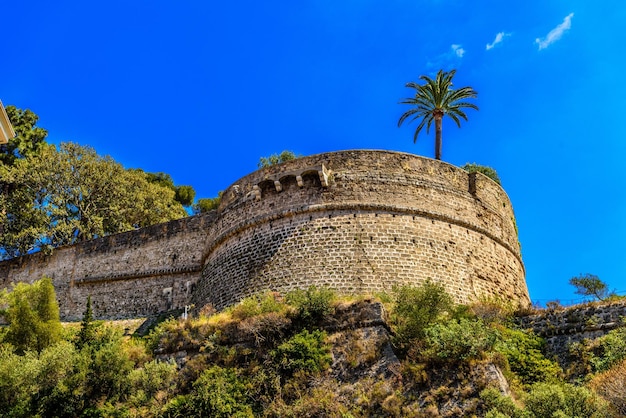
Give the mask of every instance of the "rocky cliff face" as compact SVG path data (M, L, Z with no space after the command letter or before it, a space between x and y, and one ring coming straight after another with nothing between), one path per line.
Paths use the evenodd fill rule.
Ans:
M313 378L305 381L297 388L301 411L308 416L339 416L342 407L352 410L357 409L363 412L363 416L434 416L441 417L480 416L485 413L483 403L479 397L480 392L487 387L496 387L502 394L509 395L509 386L499 366L489 361L460 362L425 366L409 366L397 357L391 344L392 333L389 327L385 310L382 303L368 300L342 304L336 307L333 315L325 318L318 327L328 332L326 340L331 346L331 362L327 370ZM228 365L250 370L255 368L255 361L249 359L257 356L264 357L267 343L272 338L271 333L258 333L258 327L246 320L231 324L220 336L227 336L229 348L225 350L234 362ZM212 355L200 339L190 339L185 342L162 345L157 349L160 359L177 361L181 375L194 376L194 368L201 364L217 364L224 361L223 357L218 358ZM274 318L275 322L272 326L274 336L285 332L289 325ZM277 393L282 402L289 403L293 393ZM266 318L265 326L273 320ZM239 356L234 352L247 354Z

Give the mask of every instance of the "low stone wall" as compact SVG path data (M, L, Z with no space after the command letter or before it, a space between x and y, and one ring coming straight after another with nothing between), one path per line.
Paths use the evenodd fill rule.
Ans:
M560 358L565 358L571 344L583 341L585 339L594 339L602 336L612 330L626 325L626 300L612 303L604 304L596 303L571 307L561 310L545 310L540 313L519 318L521 326L532 330L546 340L548 352Z
M206 215L191 217L97 239L71 246L57 248L50 254L37 253L6 261L0 263L0 287L5 288L16 282L30 283L45 276L52 278L57 295L62 319L70 321L81 319L87 298L91 294L94 313L98 319L117 319L141 317L183 307L189 303L192 290L200 276L207 226L214 222L216 213Z

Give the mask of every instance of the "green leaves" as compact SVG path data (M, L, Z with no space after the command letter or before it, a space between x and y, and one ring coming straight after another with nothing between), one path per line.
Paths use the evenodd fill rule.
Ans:
M3 342L12 344L18 353L23 353L29 350L33 350L39 352L60 340L62 329L59 317L59 310L52 282L49 278L44 278L31 284L19 283L9 292L4 292L0 299L7 307L3 314L4 318L9 324L3 339Z
M0 214L0 228L3 232L0 237L0 257L5 258L21 255L31 251L71 244L109 234L121 232L187 216L186 211L175 198L176 190L148 180L145 173L135 170L126 170L109 157L101 157L91 148L72 143L62 143L58 149L51 145L42 146L39 153L17 160L14 166L4 171L2 181L9 185L9 192L6 199L6 211ZM192 197L192 190L184 189L179 199L187 201Z
M421 119L412 139L416 142L418 135L425 126L428 134L433 121L435 122L436 136L435 159L441 159L441 123L444 115L448 115L460 127L460 118L467 120L467 115L460 109L467 108L478 110L477 105L460 100L477 97L477 92L470 87L464 87L454 90L452 80L457 70L446 72L440 70L434 80L426 75L420 76L420 80L424 81L424 85L413 82L406 83L406 87L416 90L414 97L401 100L399 104L408 104L416 107L405 112L398 121L398 128L410 117L410 121Z

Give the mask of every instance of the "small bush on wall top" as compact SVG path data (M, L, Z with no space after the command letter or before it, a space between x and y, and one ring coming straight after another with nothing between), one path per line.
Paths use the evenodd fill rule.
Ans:
M475 163L467 163L461 168L470 173L474 173L478 172L483 174L493 180L498 184L501 185L500 179L496 171L492 168L487 166L483 166Z

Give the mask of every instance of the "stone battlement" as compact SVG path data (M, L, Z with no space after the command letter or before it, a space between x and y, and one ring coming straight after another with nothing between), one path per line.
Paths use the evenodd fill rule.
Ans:
M265 290L284 291L313 285L330 287L345 293L365 293L389 290L395 285L424 283L428 279L441 283L458 302L467 302L481 295L498 295L527 305L529 301L511 203L501 187L481 174L471 174L444 162L399 152L354 150L327 153L306 157L256 171L242 178L225 190L217 211L57 249L50 255L36 254L0 263L1 287L18 281L31 282L46 274L54 280L63 319L73 320L81 318L87 296L91 294L96 315L101 318L122 318L146 316L192 304L197 308L209 304L221 309L247 296Z

